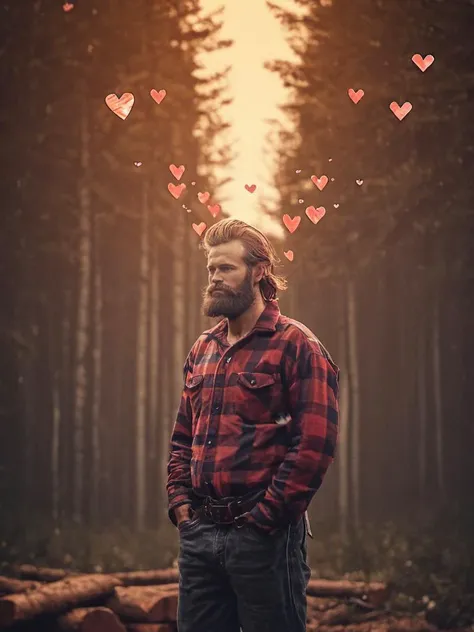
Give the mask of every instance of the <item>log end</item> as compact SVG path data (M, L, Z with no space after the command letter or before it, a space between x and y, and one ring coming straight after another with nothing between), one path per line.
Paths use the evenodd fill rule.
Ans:
M0 628L10 626L15 620L15 604L12 600L7 597L2 597L4 598L0 598Z

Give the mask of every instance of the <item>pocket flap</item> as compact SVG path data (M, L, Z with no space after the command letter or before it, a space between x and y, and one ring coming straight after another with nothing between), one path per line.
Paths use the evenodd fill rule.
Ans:
M204 376L202 375L198 375L190 377L186 381L186 387L192 389L197 387L202 383Z
M248 388L252 389L256 389L265 387L274 384L276 380L274 375L267 374L263 373L238 373L238 382Z

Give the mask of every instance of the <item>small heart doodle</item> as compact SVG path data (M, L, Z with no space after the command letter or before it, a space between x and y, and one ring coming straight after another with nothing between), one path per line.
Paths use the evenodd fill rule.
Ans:
M324 189L328 182L328 178L326 175L322 175L319 179L317 176L313 175L312 174L311 179L312 181L319 190L321 191Z
M284 253L284 254L287 258L289 261L293 261L294 257L294 254L292 250L290 250L285 252Z
M185 168L182 164L178 167L173 164L169 166L169 169L173 176L178 180L180 180L185 170Z
M216 204L212 205L208 205L208 207L207 207L209 211L214 218L218 215L221 210L221 208L219 204Z
M356 93L351 87L348 91L348 94L353 103L357 104L363 97L365 93L362 89L359 89Z
M400 121L412 110L412 105L410 102L406 102L400 107L397 102L393 101L390 105L390 109L394 114Z
M105 99L106 104L110 110L123 120L127 118L134 104L134 95L131 93L124 93L119 99L116 94L109 94Z
M253 193L255 191L256 187L256 185L254 184L250 185L245 185L245 189L251 193Z
M420 54L414 54L412 58L412 60L419 69L423 72L424 72L433 64L434 60L434 59L433 55L426 55L424 59L423 58Z
M169 183L168 185L168 189L175 199L179 199L179 198L182 193L186 188L186 184L182 183L178 185L174 185L173 183Z
M210 197L210 193L208 192L203 192L205 193L200 192L198 193L198 197L199 201L203 204L206 204Z
M320 207L316 208L314 206L310 206L305 210L306 214L311 221L315 224L317 224L322 218L325 214L326 213L326 209L324 207Z
M149 92L154 101L158 104L160 104L166 96L166 90L162 89L159 91L153 89Z
M286 213L283 217L283 222L285 226L289 231L291 233L295 232L295 231L298 227L301 221L301 217L299 216L295 216L292 220L291 217L287 214Z
M207 226L206 225L204 222L202 222L198 225L194 223L193 222L192 227L199 237L201 237Z

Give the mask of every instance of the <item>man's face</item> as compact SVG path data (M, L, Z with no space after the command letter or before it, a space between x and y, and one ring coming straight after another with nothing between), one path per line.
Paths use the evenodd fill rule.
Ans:
M211 248L208 257L207 267L209 275L208 287L204 289L203 296L202 313L209 317L226 317L232 320L238 317L250 308L257 296L258 284L254 282L255 271L248 269L243 259L245 252L245 247L238 239L234 241ZM217 293L217 289L223 290Z

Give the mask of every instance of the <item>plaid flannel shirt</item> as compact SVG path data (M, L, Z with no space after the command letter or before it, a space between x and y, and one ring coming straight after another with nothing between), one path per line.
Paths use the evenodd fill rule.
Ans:
M339 370L324 347L311 331L299 322L281 314L277 300L268 303L250 333L231 347L227 340L227 318L201 334L191 349L184 364L184 387L171 438L167 486L169 519L176 525L175 508L191 501L192 492L217 498L243 495L253 491L266 490L265 495L245 517L258 528L269 533L302 517L334 459L338 433L338 404Z

